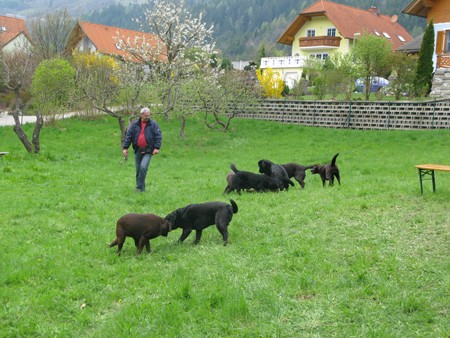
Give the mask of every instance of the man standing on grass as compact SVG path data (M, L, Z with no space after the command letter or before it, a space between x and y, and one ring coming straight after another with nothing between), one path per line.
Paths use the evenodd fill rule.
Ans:
M162 135L159 125L154 121L150 119L150 109L146 107L141 109L140 115L140 119L132 123L128 130L123 146L123 154L126 159L128 156L128 149L131 144L135 152L136 178L136 192L145 192L145 183L147 172L152 156L158 154L161 147Z

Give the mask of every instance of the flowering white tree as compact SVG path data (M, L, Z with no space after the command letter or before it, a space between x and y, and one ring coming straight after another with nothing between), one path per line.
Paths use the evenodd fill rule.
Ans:
M164 0L154 0L152 6L145 10L144 14L145 18L141 23L136 19L140 24L143 34L132 39L118 36L116 39L121 48L129 53L132 58L144 64L149 74L148 80L159 85L153 87L158 90L164 107L164 115L168 117L170 111L172 116L180 117L183 121L183 116L179 116L180 112L175 112L174 108L179 96L183 91L178 90L182 82L198 70L209 66L209 57L212 53L215 44L212 40L213 26L207 27L203 20L203 13L196 18L186 9L183 0L172 2Z

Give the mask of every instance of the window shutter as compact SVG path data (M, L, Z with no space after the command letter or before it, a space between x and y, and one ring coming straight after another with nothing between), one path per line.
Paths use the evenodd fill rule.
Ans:
M444 39L444 35L445 31L438 31L437 35L436 48L436 54L442 54L443 50Z

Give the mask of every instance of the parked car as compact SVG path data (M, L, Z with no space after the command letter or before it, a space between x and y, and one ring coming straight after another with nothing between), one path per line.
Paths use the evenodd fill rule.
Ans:
M371 83L372 81L371 85L370 92L376 92L380 90L380 88L382 88L389 85L389 81L387 79L380 77L373 77ZM355 82L356 90L361 93L365 92L365 89L364 78L358 78Z

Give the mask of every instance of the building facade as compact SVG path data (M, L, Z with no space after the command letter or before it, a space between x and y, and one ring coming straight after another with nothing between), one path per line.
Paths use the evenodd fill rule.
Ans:
M6 16L0 16L0 49L4 52L12 52L30 47L31 43L31 39L29 35L25 21L23 19L14 17Z
M271 68L280 75L287 85L291 87L300 80L304 65L306 60L311 58L323 60L333 53L338 52L344 54L349 53L360 35L365 34L371 34L385 38L389 41L393 51L413 39L403 26L397 22L397 16L389 16L380 14L375 6L365 10L323 0L318 0L300 13L278 39L276 42L291 46L291 56L285 57L267 57L261 59L261 68Z

